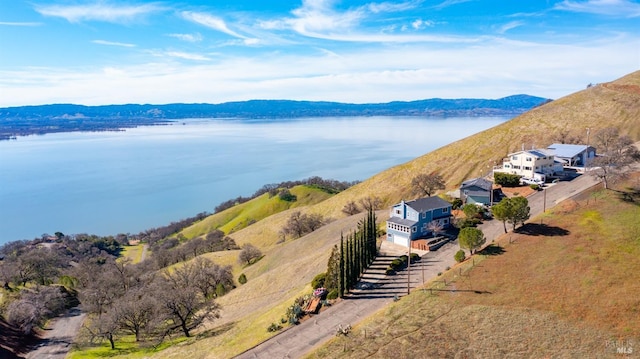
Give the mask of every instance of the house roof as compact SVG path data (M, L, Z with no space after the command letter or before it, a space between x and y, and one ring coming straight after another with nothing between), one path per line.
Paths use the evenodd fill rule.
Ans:
M405 204L416 211L421 213L429 211L434 209L450 207L451 205L450 203L437 196L433 196L414 200L413 201L405 202Z
M405 226L409 226L409 227L417 223L418 222L414 221L397 217L391 217L386 221L389 222L394 223Z
M537 157L538 158L540 158L548 156L548 155L541 150L528 150L530 151L525 151Z
M559 144L555 143L547 147L547 149L553 152L556 157L571 158L576 156L587 149L589 146L585 145L571 144Z
M486 191L490 191L492 187L492 182L489 181L483 178L475 178L463 182L461 185L461 189L462 189L475 186L480 188Z
M485 197L489 198L490 196L490 195L489 191L470 191L465 195L472 197Z
M509 157L516 155L519 155L524 153L540 158L548 156L542 149L533 149L529 150L524 150L508 154Z

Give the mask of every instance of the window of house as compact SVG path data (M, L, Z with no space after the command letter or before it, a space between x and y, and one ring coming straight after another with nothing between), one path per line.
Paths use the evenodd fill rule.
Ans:
M531 167L529 166L524 166L524 170L531 170Z
M513 168L515 169L519 169L522 167L519 165L514 165Z
M518 156L512 156L512 160L517 160L518 158Z
M400 209L396 209L395 212L397 215L401 215L401 210Z
M532 160L532 158L530 157L526 157L526 161L531 162Z
M504 164L504 168L510 168L510 164Z
M449 219L447 218L443 220L443 224L449 224Z
M413 226L412 228L412 232L415 233L417 232L417 230L416 226Z
M448 213L449 209L448 207L444 208L442 210L443 213Z
M422 213L422 218L425 219L426 217L426 212Z

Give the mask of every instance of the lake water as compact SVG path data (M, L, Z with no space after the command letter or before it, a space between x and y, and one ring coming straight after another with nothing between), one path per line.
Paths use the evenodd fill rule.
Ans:
M78 133L64 133L22 137L12 141L0 141L0 244L19 239L31 239L46 233L93 233L101 235L138 232L192 216L202 211L213 212L215 206L226 200L240 196L249 196L265 184L318 176L344 181L363 180L383 170L408 161L449 143L507 121L504 117L442 118L351 117L347 118L312 118L289 120L182 120L166 126L141 127L120 132Z

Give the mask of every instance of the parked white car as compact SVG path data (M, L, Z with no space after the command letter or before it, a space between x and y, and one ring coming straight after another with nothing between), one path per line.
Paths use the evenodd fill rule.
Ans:
M538 179L523 177L519 181L523 184L535 184L540 186L544 186L544 181Z

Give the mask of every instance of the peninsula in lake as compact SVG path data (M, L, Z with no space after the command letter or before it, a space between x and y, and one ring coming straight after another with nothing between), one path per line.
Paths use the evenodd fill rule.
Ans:
M59 132L88 131L109 131L140 126L161 124L176 119L207 118L256 119L349 116L420 116L443 117L476 116L515 116L552 100L528 95L515 95L497 99L431 99L412 101L398 101L385 103L357 104L329 102L279 100L255 100L214 104L188 104L182 103L158 105L146 104L137 104L90 106L70 104L58 104L0 108L0 140L6 140L21 136Z

